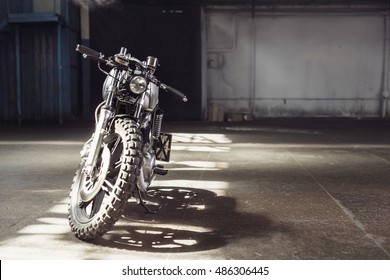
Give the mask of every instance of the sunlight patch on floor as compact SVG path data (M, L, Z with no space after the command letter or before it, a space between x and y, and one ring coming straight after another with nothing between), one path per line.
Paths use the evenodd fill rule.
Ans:
M169 166L169 170L176 170L174 171L183 170L220 170L229 168L229 164L227 162L223 162L203 161L172 161L167 165Z
M173 151L182 151L197 152L201 152L220 153L225 153L230 151L232 149L229 147L221 147L201 146L197 146L177 145L175 142L175 145L171 147Z
M173 136L173 142L176 143L189 143L210 144L228 144L233 142L224 134L204 134L182 133L174 133Z

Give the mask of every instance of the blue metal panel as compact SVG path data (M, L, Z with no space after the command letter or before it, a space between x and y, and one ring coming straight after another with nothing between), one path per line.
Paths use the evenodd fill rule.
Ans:
M21 123L22 113L22 106L21 85L21 60L20 55L21 57L20 42L20 30L18 25L15 29L15 48L16 68L16 73L15 71L16 77L16 105L18 120L19 124Z
M0 34L0 99L0 120L8 121L10 119L15 119L16 110L15 97L16 96L14 84L15 84L15 42L13 34L5 33Z
M55 22L53 23L61 22L64 20L59 16L55 14L51 13L12 13L8 15L8 21L11 23L32 23L37 22L35 23L50 22Z
M0 22L4 27L7 23L7 29L0 29L0 121L43 122L61 122L65 119L69 119L81 114L81 96L79 92L79 61L73 48L80 41L78 8L73 2L64 0L60 2L62 15L57 15L55 4L52 12L44 13L32 13L32 0L0 0L1 8L5 7L8 13L4 16L4 8L0 14L4 19ZM71 23L66 19L72 19Z
M61 25L57 25L57 80L58 86L57 84L58 92L58 97L57 95L58 103L58 117L59 123L63 123L63 76L62 67L63 69L62 62L62 48L61 50L62 44L62 30Z
M9 13L28 13L32 12L32 4L33 6L32 0L28 1L30 0L7 0L8 4L8 9Z

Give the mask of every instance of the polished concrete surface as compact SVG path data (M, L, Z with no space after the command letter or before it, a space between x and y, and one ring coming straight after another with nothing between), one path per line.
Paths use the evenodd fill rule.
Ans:
M114 228L101 239L93 243L81 242L70 232L67 219L67 204L70 185L79 160L79 150L92 131L93 125L2 126L0 137L0 259L238 259L390 259L390 121L339 119L266 119L243 123L167 123L164 130L175 133L171 162L165 166L171 169L166 177L158 177L152 187L164 195L162 210L156 214L146 214L141 208L130 201L123 215Z

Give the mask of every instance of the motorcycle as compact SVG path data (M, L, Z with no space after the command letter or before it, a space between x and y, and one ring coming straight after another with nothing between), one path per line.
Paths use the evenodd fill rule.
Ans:
M100 237L110 230L121 216L128 200L133 197L147 212L156 212L146 202L148 188L157 175L166 175L168 171L156 161L169 162L172 139L172 135L161 132L163 112L159 107L159 93L160 89L174 94L186 103L188 98L180 91L159 81L154 75L158 65L158 59L149 55L145 62L135 58L122 47L119 53L107 58L103 54L82 45L77 45L76 50L81 53L83 57L96 61L99 68L106 76L102 89L103 102L97 106L95 113L95 130L91 137L85 144L80 153L81 161L72 182L68 210L68 217L70 228L76 237L85 241L92 240Z

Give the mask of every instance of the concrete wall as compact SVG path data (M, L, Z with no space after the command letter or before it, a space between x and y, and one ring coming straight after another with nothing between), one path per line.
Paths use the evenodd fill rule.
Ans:
M61 0L33 0L33 12L52 12L54 11L59 14L61 13Z
M379 14L307 14L291 13L282 15L256 14L253 18L251 13L234 10L207 10L205 19L207 40L207 94L208 102L215 102L223 104L226 112L253 113L257 116L359 116L368 117L381 115L382 97L384 74L384 16Z

